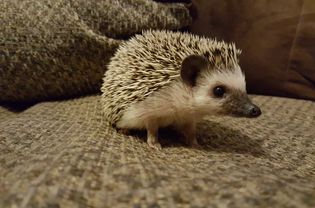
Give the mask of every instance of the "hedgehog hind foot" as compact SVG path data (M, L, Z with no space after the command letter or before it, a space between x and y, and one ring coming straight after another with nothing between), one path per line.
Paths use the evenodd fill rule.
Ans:
M178 128L183 132L183 134L185 143L190 147L196 149L203 149L203 148L198 142L196 135L196 125L195 121L192 121L185 124Z
M191 137L189 137L185 136L185 144L191 148L195 149L199 149L200 150L204 148L199 144L199 143L196 137L195 136Z
M197 142L195 143L190 143L189 146L190 147L194 149L202 150L204 148Z

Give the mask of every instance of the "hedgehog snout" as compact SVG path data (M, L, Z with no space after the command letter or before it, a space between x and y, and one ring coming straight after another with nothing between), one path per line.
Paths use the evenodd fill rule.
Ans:
M242 93L243 94L236 93L235 94L230 96L225 102L222 106L228 115L230 115L238 117L243 117L254 118L259 117L262 113L261 109L251 101L247 95L248 94Z
M238 107L235 106L234 112L231 113L235 116L243 117L254 118L259 117L262 113L260 108L256 105L251 102L247 102L246 104L241 105Z
M257 117L261 115L261 111L259 107L258 106L254 104L250 104L247 108L247 113L248 117Z

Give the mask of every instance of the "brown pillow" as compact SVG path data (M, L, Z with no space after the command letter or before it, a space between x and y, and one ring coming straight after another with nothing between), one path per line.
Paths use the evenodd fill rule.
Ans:
M193 33L235 42L238 48L242 49L242 53L240 63L246 74L248 91L252 93L283 96L315 100L315 1L311 0L258 0L254 1L248 0L193 0L193 4L191 10L194 17L193 23L190 29Z
M145 29L178 29L189 25L191 20L187 8L182 4L170 4L158 3L151 0L117 0L113 1L103 0L47 0L43 1L33 0L26 0L22 1L0 1L0 103L7 102L32 102L51 99L71 97L99 91L106 65L118 46L122 42L121 38L126 38Z

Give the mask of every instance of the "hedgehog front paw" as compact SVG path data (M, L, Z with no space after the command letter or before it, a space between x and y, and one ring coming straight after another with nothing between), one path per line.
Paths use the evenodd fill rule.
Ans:
M148 141L148 143L149 147L150 147L156 150L162 150L162 146L161 145L159 142L152 142Z

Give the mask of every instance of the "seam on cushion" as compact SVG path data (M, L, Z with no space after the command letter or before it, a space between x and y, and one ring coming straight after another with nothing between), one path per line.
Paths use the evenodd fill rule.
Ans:
M289 54L286 68L284 78L282 85L285 89L285 85L288 79L288 74L290 66L291 61L293 56L293 51L296 45L298 33L299 33L300 29L302 14L304 10L305 2L305 0L303 0L303 4L302 4L298 21L296 28L295 33L290 50Z

